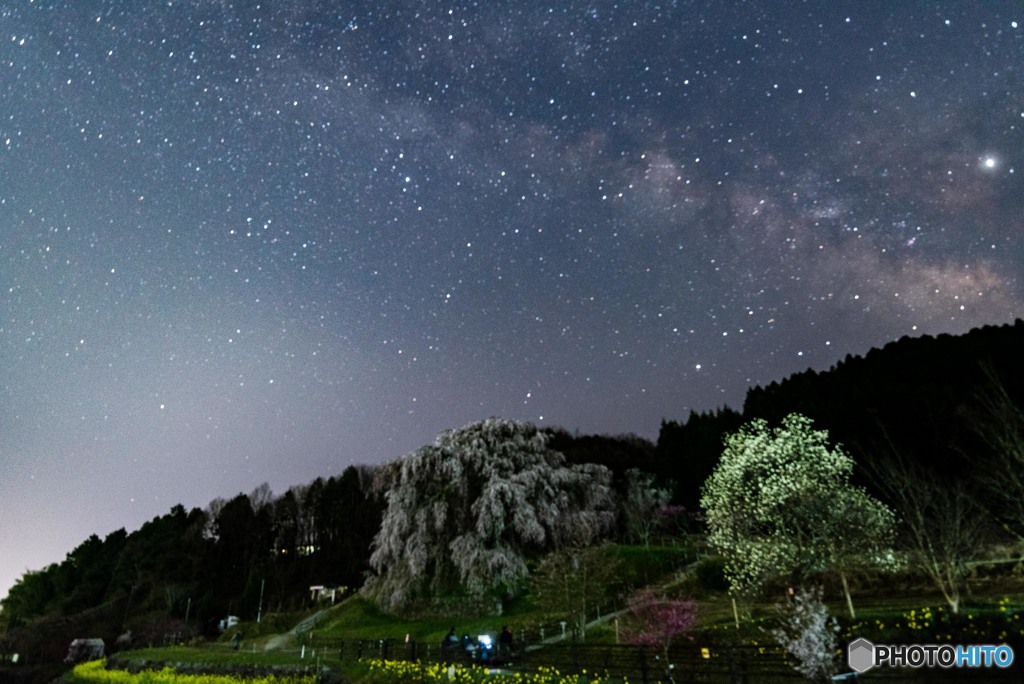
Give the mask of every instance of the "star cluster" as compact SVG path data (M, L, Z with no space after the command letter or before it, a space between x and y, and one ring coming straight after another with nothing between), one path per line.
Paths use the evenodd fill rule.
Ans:
M278 490L359 463L382 463L430 441L441 430L493 415L599 433L635 432L653 439L661 421L726 404L739 408L746 389L908 335L964 332L977 325L1010 321L1021 314L1024 118L1020 94L1024 12L1018 3L631 3L237 2L202 0L83 3L35 0L0 7L0 430L0 592L24 571L55 561L87 535L138 524L180 502L193 507L267 481Z

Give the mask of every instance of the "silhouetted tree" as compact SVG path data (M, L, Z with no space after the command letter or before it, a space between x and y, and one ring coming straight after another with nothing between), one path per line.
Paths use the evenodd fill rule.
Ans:
M638 541L648 547L653 533L661 525L662 520L658 513L671 499L671 492L667 489L656 487L654 482L655 476L636 469L630 469L625 472L625 491L620 500L622 522L631 541Z
M892 452L873 460L871 467L877 482L895 508L899 517L902 543L911 564L925 573L940 591L953 613L958 613L966 588L969 562L983 545L990 522L971 484L964 480L948 481L930 470L901 458L900 454Z
M370 548L373 540L380 529L384 510L384 498L372 487L375 468L350 466L340 476L330 478L325 483L317 517L321 547L317 564L318 572L324 577L323 581L355 588L362 583L364 575L369 569Z
M21 625L32 619L44 615L56 594L54 589L52 575L55 571L57 565L52 565L40 571L29 571L23 574L10 589L7 595L0 603L4 609L0 613L0 617L5 627L5 631Z
M111 593L120 596L131 596L130 610L137 614L150 609L164 609L171 613L184 612L184 603L199 577L207 548L203 533L206 523L205 514L197 508L188 513L181 505L175 505L168 514L154 518L126 537L122 551L117 556L111 584Z
M991 363L981 363L982 386L974 393L971 403L961 408L961 415L985 447L984 453L967 451L967 457L975 467L974 471L988 508L1004 530L1019 541L1024 541L1024 406L1013 399L1005 383Z
M299 504L295 492L295 488L291 488L274 502L275 537L274 548L276 553L289 559L293 558L297 555L298 537Z
M586 635L586 626L588 615L610 597L612 581L618 570L619 562L608 554L608 547L604 544L587 547L570 547L557 550L545 556L531 576L532 598L548 611L566 616L573 625L579 638L584 639Z
M663 421L659 433L653 466L650 470L664 481L674 483L673 503L681 505L691 511L699 511L700 489L713 470L721 455L723 439L726 434L735 430L743 423L742 415L732 409L724 408L713 412L701 413L691 412L686 422Z

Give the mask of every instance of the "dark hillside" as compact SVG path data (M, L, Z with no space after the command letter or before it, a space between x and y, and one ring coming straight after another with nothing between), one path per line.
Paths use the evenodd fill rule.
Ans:
M984 449L975 431L979 426L967 417L977 403L979 394L991 388L993 375L1018 406L1024 403L1024 321L1017 320L1013 325L978 328L962 336L906 337L860 357L848 357L824 374L807 371L763 388L749 390L743 412L745 419L760 417L775 423L788 413L797 412L810 416L858 459L884 457L894 450L908 460L924 464L945 476L963 476L970 467L970 458L985 458Z
M859 357L849 356L824 373L809 370L748 391L742 414L726 409L704 414L692 414L685 423L664 421L659 437L655 470L662 476L677 480L676 502L692 508L697 505L701 483L717 462L722 436L749 419L763 418L774 424L791 412L803 413L825 429L860 462L899 458L921 464L947 478L965 476L974 460L983 461L992 455L977 434L984 428L977 418L979 393L990 391L996 381L1018 407L1024 404L1024 320L1012 324L979 328L959 337L950 335L906 337Z

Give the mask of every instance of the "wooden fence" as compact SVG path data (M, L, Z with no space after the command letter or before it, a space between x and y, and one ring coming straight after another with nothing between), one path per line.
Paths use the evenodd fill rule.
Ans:
M553 667L566 674L592 674L637 684L671 683L676 684L702 683L711 684L791 684L806 680L793 668L791 658L779 647L743 645L702 646L693 644L681 645L670 650L667 663L661 652L637 646L581 643L569 639L551 644L517 644L510 656L492 663L501 672L531 672L542 666ZM1006 670L986 669L933 669L905 670L878 668L859 676L852 673L837 677L835 681L856 682L886 682L892 684L912 684L930 682L1024 682L1020 664ZM342 642L334 646L334 655L344 660L378 658L388 660L412 660L424 662L465 661L459 652L454 659L443 653L440 645L390 639Z
M510 652L485 663L497 673L536 672L539 667L554 668L563 673L599 676L607 680L640 684L793 684L806 680L793 668L793 660L781 647L693 642L679 644L670 649L667 661L660 650L629 645L589 643L568 638L545 642L519 640ZM444 651L439 643L389 638L340 641L308 635L299 646L274 650L280 655L295 657L295 665L330 666L340 661L351 662L374 659L431 663L472 663L462 650ZM879 667L861 675L849 673L836 677L834 681L897 684L912 684L966 682L1024 682L1024 649L1018 648L1014 665L1006 669L952 668L893 669Z

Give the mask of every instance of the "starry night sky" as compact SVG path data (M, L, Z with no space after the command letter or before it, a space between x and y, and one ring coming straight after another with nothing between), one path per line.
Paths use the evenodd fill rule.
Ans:
M979 325L1008 323L1024 313L1024 6L1019 2L561 2L265 1L63 2L21 0L0 4L0 596L24 572L56 562L90 534L132 528L180 503L192 508L268 482L276 493L355 464L388 461L431 441L438 432L494 415L590 433L635 433L655 439L661 421L724 405L741 408L746 388L834 362L906 335L961 333Z

